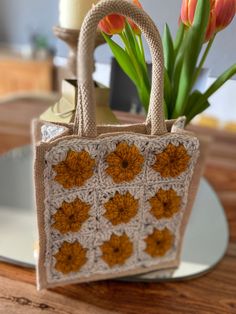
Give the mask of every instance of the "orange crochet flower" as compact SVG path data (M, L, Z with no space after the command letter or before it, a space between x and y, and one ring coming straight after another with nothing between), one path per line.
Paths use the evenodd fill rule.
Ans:
M182 143L178 146L174 146L173 144L169 144L163 152L156 155L156 160L154 166L153 164L153 169L161 174L161 176L165 178L168 177L176 177L178 176L187 169L190 158L190 157Z
M83 223L89 218L89 214L88 213L90 209L91 206L77 198L76 200L71 203L63 202L62 205L57 212L53 215L53 220L54 218L55 222L52 226L63 234L67 233L68 232L78 232L80 229Z
M121 235L123 236L118 236L113 234L110 239L110 240L105 242L100 248L103 254L102 259L110 266L108 267L112 267L118 264L119 265L123 265L128 258L132 255L133 249L133 245L129 238L126 234Z
M87 261L86 252L88 251L84 248L83 248L79 242L70 243L66 242L64 242L57 253L54 256L56 260L55 269L60 272L64 274L67 274L71 272L76 272L80 270L80 269Z
M110 199L107 203L104 204L105 209L106 207L106 212L104 216L109 220L110 220L113 225L117 225L123 223L128 223L132 218L136 216L138 209L138 200L137 200L128 192L124 195L119 194L121 193L116 192L114 197Z
M114 182L117 183L128 182L134 180L135 176L139 174L142 169L143 164L144 160L143 156L140 153L138 148L134 145L129 145L125 142L123 142L118 144L115 151L111 153L106 157L106 161L109 165L106 169L106 173L111 176Z
M53 170L57 173L55 180L59 183L65 188L71 188L77 186L82 186L88 179L92 177L95 164L95 160L91 158L87 151L76 152L69 149L66 159L58 164L53 166Z
M181 198L181 197L177 195L176 191L172 189L166 190L164 190L160 189L156 194L155 196L148 200L151 206L151 213L158 219L165 218L169 218L171 217L180 210Z
M162 229L164 230L157 230L157 229L150 235L145 239L146 245L146 247L145 252L151 256L152 257L164 256L168 250L172 247L173 241L173 236L169 229L167 228Z

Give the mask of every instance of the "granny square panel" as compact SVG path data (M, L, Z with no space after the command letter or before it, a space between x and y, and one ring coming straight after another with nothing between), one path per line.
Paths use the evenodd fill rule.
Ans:
M45 198L44 224L46 239L45 263L48 283L62 282L72 278L79 279L88 277L92 271L93 275L119 273L131 270L135 267L147 267L172 261L176 258L180 224L187 200L189 184L198 154L198 140L192 137L170 134L157 139L134 134L112 136L97 140L82 140L74 139L61 141L45 153L44 174Z

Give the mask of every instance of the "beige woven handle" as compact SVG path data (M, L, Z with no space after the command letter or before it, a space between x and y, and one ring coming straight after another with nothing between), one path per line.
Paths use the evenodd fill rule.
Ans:
M93 55L96 31L99 21L109 14L116 13L130 18L138 25L145 37L149 45L152 57L152 86L149 110L146 123L151 126L151 135L159 135L167 132L164 118L163 105L163 53L160 35L154 23L148 15L141 9L126 0L105 0L100 2L89 11L84 21L81 29L78 47L78 99L75 120L75 133L83 137L97 137L97 131L95 113L94 88L92 79L93 67Z

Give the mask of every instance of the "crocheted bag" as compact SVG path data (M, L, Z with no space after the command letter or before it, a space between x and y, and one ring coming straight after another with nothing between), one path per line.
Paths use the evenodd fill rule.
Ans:
M160 269L174 268L178 266L183 235L196 190L197 174L193 174L199 151L199 140L192 134L184 131L184 118L174 121L165 121L163 111L163 56L160 36L153 22L146 13L127 1L123 0L105 0L96 5L88 14L83 23L79 42L78 63L78 99L74 125L60 125L37 122L35 126L36 137L35 148L35 181L39 238L39 252L37 269L38 289L62 285L138 274ZM150 47L153 65L151 98L149 112L145 123L133 125L96 126L94 97L92 80L93 62L93 47L97 24L105 16L115 12L131 18L141 29Z

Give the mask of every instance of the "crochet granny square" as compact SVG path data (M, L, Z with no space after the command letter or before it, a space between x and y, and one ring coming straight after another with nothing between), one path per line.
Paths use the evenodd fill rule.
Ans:
M58 140L54 145L45 149L44 166L42 177L44 189L43 212L43 236L45 240L44 250L39 253L44 261L46 272L46 281L50 285L104 278L117 274L121 276L127 274L135 269L139 269L139 273L150 267L157 265L162 266L175 261L178 253L178 243L180 235L181 221L187 203L188 191L193 171L198 155L199 144L197 138L183 134L169 134L159 137L154 137L134 133L109 136L97 139L79 139L75 138Z

